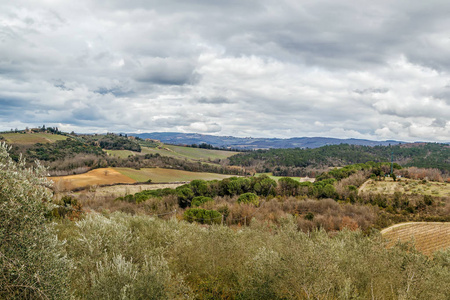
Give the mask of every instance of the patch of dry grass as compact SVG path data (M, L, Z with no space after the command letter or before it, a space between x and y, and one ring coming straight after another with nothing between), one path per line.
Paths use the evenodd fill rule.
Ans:
M135 183L136 180L124 175L112 168L101 168L93 170L83 174L72 175L57 177L49 177L50 180L54 181L55 190L60 191L64 191L71 190L79 188L92 186L97 185L109 185L123 183Z
M390 178L383 181L379 181L369 180L360 188L360 192L369 193L394 194L395 192L399 192L405 194L414 194L429 195L439 197L446 197L450 196L450 183L443 182L429 181L416 180L403 178L399 181L394 181Z

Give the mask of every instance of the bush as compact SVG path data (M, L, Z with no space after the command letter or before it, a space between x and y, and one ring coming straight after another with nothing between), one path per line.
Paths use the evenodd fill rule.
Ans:
M222 220L222 216L218 211L214 210L209 210L197 208L192 208L187 210L186 210L184 214L184 219L188 221L189 222L196 222L204 224L220 224Z
M213 201L215 201L212 198L203 196L198 196L194 198L193 198L191 202L191 206L199 206L206 202Z
M67 284L67 262L63 255L62 244L57 241L51 227L45 219L45 215L50 212L51 191L45 186L49 183L43 176L45 170L38 164L35 168L25 168L25 162L21 159L16 163L11 159L8 153L8 148L4 143L0 143L0 275L0 299L32 299L36 298L49 299L64 299L68 297L65 288Z
M256 194L252 193L246 193L241 195L240 195L237 201L240 204L252 204L256 206L260 205L259 204L259 198Z

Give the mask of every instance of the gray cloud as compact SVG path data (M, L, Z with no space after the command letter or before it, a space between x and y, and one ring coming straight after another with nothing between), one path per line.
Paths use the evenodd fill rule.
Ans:
M357 138L450 141L450 95L449 91L450 71L449 2L436 0L421 2L383 0L362 5L349 0L294 1L290 0L210 1L155 0L107 1L88 0L56 2L18 0L0 5L0 129L48 124L70 131L192 131L226 135L269 137L318 136L353 137Z

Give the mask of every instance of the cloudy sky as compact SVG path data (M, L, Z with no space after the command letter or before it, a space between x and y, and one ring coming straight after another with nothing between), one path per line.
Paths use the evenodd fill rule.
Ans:
M408 141L450 141L450 1L380 0L376 1L334 0L159 0L76 0L0 0L0 131L41 125L56 126L65 131L88 132L149 132L160 131L197 132L206 134L263 137L323 136L344 138L393 139Z

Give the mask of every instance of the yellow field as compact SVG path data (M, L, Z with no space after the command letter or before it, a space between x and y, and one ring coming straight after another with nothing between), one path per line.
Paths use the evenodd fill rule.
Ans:
M195 172L191 172L187 171L170 169L158 168L143 168L139 170L128 168L116 168L114 169L126 176L130 177L139 182L145 182L150 180L154 183L171 182L178 182L191 181L196 179L211 180L220 180L225 178L232 177L232 175L225 175L213 173Z
M99 169L92 170L84 174L73 175L57 177L49 177L49 179L54 181L54 186L56 190L61 191L74 190L72 189L87 187L97 185L109 185L123 183L135 183L136 180L124 175L112 168L101 168Z
M411 222L409 223L403 223L394 225L381 231L383 237L389 241L389 245L393 245L399 240L403 242L414 241L416 249L427 255L429 255L438 250L450 248L450 223L438 222Z
M4 137L7 143L12 144L24 144L29 145L39 143L51 143L55 142L59 140L64 140L68 138L62 135L47 133L39 132L41 133L5 133L0 135Z
M415 180L402 178L400 181L394 181L388 177L385 181L375 181L370 179L361 186L360 192L368 192L386 194L394 194L394 192L399 192L403 194L418 194L436 196L442 197L443 196L450 196L450 183L442 182L435 182L431 181L423 182L419 180Z

